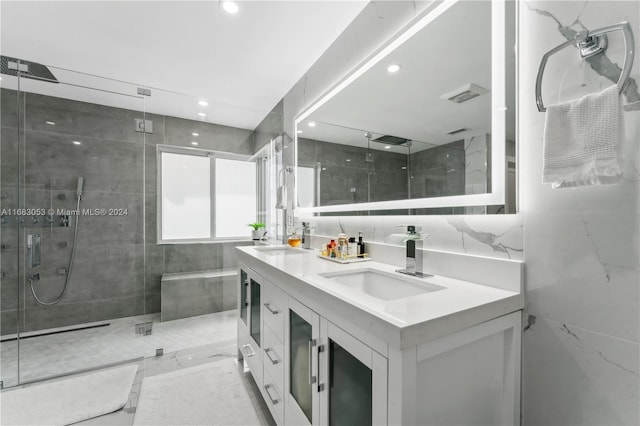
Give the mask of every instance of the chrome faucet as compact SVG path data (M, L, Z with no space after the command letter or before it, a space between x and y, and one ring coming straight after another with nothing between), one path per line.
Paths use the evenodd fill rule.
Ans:
M416 227L410 224L407 228L406 251L406 268L395 270L397 272L418 277L424 277L433 276L430 274L423 273L423 255L421 251L424 237L416 231Z

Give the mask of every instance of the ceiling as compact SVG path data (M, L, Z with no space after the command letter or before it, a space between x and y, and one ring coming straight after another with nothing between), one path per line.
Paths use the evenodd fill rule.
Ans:
M301 137L357 146L366 147L366 139L363 132L396 136L425 143L412 147L413 152L433 146L449 143L478 133L491 133L491 1L463 1L453 5L430 23L311 114L298 128ZM469 83L475 84L490 91L463 103L455 103L441 97ZM507 105L513 110L515 91L511 85L506 98L513 100ZM507 126L507 139L515 139L515 126ZM387 66L398 63L401 67L397 73L388 73ZM447 133L461 128L469 129L451 136ZM514 70L515 57L511 54L509 67ZM391 147L389 151L396 152L403 147ZM317 123L315 127L308 127L309 120ZM376 145L374 149L380 149L381 145Z
M205 1L4 1L0 2L1 54L48 65L61 82L80 85L134 95L136 86L152 87L152 97L144 100L146 111L250 129L254 129L366 5L367 1L239 1L239 13L232 15L224 11L217 0ZM115 106L137 105L137 101L94 90L82 90L69 85L31 82L26 86L41 93ZM11 85L11 79L3 75L3 86ZM197 104L197 100L207 100L208 106L204 107ZM198 117L197 112L207 113L206 117ZM91 74L114 80L97 79Z

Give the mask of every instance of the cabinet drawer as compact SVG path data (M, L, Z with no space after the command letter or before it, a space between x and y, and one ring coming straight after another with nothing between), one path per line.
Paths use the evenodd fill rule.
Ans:
M281 394L284 389L284 346L276 337L268 325L264 331L264 336L263 363L265 375L268 373L270 377L274 380L274 384L278 389Z
M254 379L259 386L262 386L263 373L262 350L256 346L252 339L247 335L243 333L239 333L238 340L238 347L247 363Z
M263 293L264 321L271 329L278 339L282 342L284 341L284 326L285 316L288 306L288 297L284 292L274 285L268 282L268 285L264 285Z
M274 384L275 382L265 370L264 379L264 384L260 387L265 401L271 412L277 424L283 424L284 414L284 409L283 392Z

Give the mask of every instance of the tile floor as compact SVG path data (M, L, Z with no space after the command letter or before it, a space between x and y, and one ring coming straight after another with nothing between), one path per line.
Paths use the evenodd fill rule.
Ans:
M235 357L237 353L236 338L236 325L235 310L186 319L180 327L179 320L158 324L154 324L153 334L142 338L150 338L155 336L159 340L149 339L151 348L156 341L162 343L165 347L165 354L161 356L155 356L132 362L138 365L138 370L126 406L116 412L77 423L79 425L98 425L131 426L133 422L138 401L140 389L144 378L163 374L169 372ZM271 416L257 386L243 363L239 362L237 366L242 373L243 386L248 390L251 398L251 407L246 407L256 411L262 426L274 426L275 422ZM193 341L195 334L194 329L198 324L202 328L202 335L207 337L209 343L193 347L179 347ZM56 357L67 363L72 362L58 353ZM55 370L52 368L41 368L41 374ZM102 341L96 338L98 344L102 345L111 340L106 338ZM127 349L128 353L139 353L131 349ZM188 334L183 341L181 332ZM111 355L106 353L104 359ZM159 338L165 336L165 341ZM164 323L168 326L161 327ZM58 342L62 347L63 343Z
M109 321L110 326L21 339L19 347L16 340L0 343L0 370L4 388L18 384L18 349L20 361L20 379L21 383L99 367L120 362L155 356L156 348L162 348L165 354L173 354L186 349L203 347L213 344L219 347L235 344L236 336L235 320L236 310L217 313L164 322L160 322L159 314L123 318ZM135 324L153 320L152 334L147 336L135 334Z

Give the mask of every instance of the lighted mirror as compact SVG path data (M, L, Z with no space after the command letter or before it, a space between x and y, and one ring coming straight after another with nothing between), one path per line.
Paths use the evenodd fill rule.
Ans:
M297 188L299 209L303 212L322 214L455 214L514 213L516 209L515 43L516 23L515 2L495 1L445 1L436 3L404 33L391 41L322 97L296 119Z

